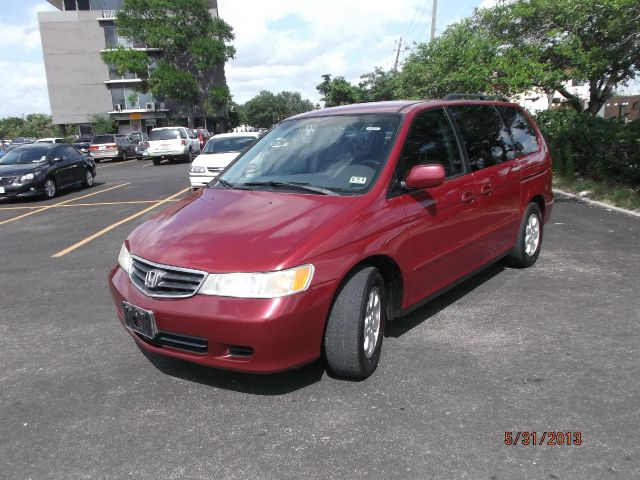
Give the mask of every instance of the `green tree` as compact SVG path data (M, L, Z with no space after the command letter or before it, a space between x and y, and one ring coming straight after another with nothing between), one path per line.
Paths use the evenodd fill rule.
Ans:
M300 93L283 91L276 95L269 91L263 90L257 96L246 102L242 108L243 116L246 123L256 127L267 128L290 116L315 109L310 100L302 99Z
M573 79L589 82L590 96L587 111L591 116L595 116L618 85L623 85L635 78L640 69L640 36L637 31L640 18L640 2L636 0L519 0L512 3L500 4L492 10L479 12L482 23L499 38L512 48L529 56L534 64L541 66L545 74L537 79L539 86L547 90L556 90L575 104L579 100L562 86L562 80Z
M379 67L376 67L373 72L368 73L361 76L358 86L360 90L359 97L361 101L368 102L385 101L397 99L398 79L398 73L394 71L385 71Z
M223 67L225 62L234 56L236 50L229 44L234 38L231 26L219 18L211 18L206 0L125 0L122 9L117 12L116 27L119 36L132 40L136 44L144 44L160 50L156 51L138 51L121 47L103 53L102 57L105 62L114 66L119 75L129 70L144 80L136 88L142 92L151 91L156 98L167 98L176 102L186 110L190 126L193 126L194 106L199 103L207 113L214 114L224 110L231 98L224 76Z
M118 122L113 118L107 115L93 115L89 117L89 119L92 125L92 130L94 134L100 134L117 133L118 129Z
M452 25L436 41L419 45L406 61L399 80L399 92L402 96L414 98L437 98L452 92L470 92L511 96L536 87L547 93L557 90L577 109L582 110L579 99L564 87L566 80L587 81L590 86L589 114L594 117L617 86L622 85L636 77L640 68L640 37L637 33L637 22L640 17L640 3L636 0L516 0L512 2L501 2L493 8L477 10L473 16Z
M329 107L356 103L360 101L360 96L361 92L359 88L350 84L341 75L332 79L330 74L324 74L322 83L316 86L316 90L321 94L321 98L325 105L325 107Z

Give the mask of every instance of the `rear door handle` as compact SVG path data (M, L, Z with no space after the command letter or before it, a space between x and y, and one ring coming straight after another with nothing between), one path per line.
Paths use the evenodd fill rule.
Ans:
M482 195L489 196L493 192L493 188L491 184L486 184L482 186L480 192Z
M462 196L461 200L465 203L470 203L474 201L476 197L475 193L472 191L466 191Z

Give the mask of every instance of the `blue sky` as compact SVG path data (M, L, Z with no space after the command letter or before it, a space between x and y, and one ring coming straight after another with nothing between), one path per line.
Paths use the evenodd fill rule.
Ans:
M235 29L237 56L226 65L227 80L235 101L242 104L263 90L280 91L297 91L315 103L320 100L315 88L324 73L343 76L353 83L363 74L372 71L377 65L387 70L393 66L397 41L403 36L403 46L413 47L414 43L427 41L430 33L432 0L271 0L218 0L219 14ZM44 0L0 0L0 69L2 81L0 85L0 117L50 111L36 11L55 9ZM496 0L438 0L437 31L441 32L447 25L472 14L474 8L493 4ZM408 50L402 50L400 59L408 54Z

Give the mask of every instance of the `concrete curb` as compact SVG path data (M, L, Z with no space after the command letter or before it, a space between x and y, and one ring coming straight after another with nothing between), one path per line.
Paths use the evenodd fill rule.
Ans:
M607 209L607 210L625 214L640 218L640 211L635 211L624 209L619 207L613 206L609 204L590 199L586 197L564 191L559 189L553 188L554 194L557 194L571 198L587 204Z

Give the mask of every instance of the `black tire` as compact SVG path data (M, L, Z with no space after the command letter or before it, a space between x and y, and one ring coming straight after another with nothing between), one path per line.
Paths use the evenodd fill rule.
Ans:
M101 159L94 158L94 163L99 164L101 160Z
M94 184L94 176L93 172L89 169L86 169L85 174L85 179L82 185L86 188L91 188Z
M351 275L338 294L330 312L324 339L324 349L329 370L336 375L347 378L361 380L370 376L375 370L379 362L386 316L386 300L384 280L377 268L365 266ZM365 319L370 301L377 291L379 313L378 311L377 333L374 344L370 341L365 345L365 337L370 339L371 335L365 336ZM374 328L368 331L373 332Z
M543 228L541 211L539 207L536 203L530 203L527 207L524 214L519 228L515 247L513 251L507 258L507 262L510 266L518 268L526 268L532 266L536 261L541 250L543 235Z
M45 180L43 187L45 197L49 199L51 199L55 197L57 193L58 190L56 182L52 177L47 177Z
M193 156L192 151L193 150L189 149L187 154L185 157L185 162L190 163L193 161Z
M157 158L153 158L152 161L153 161L153 165L156 166L160 165L161 161L161 159Z
M121 159L123 162L128 160L128 159L126 151L123 151L122 154Z

